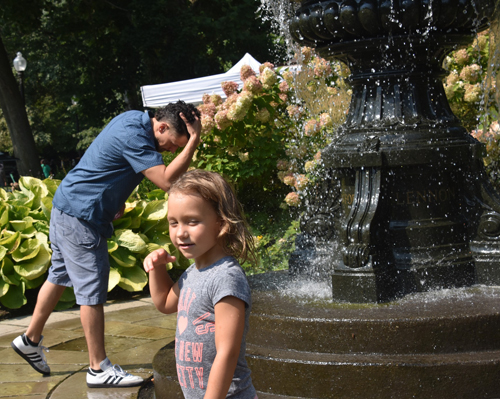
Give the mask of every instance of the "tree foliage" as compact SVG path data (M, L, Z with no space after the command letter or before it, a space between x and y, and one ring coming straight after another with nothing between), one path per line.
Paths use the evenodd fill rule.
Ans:
M4 41L8 56L13 59L20 50L28 61L28 68L25 75L25 88L28 114L39 151L46 153L69 151L77 147L79 131L102 126L105 120L127 109L141 109L140 86L192 78L223 72L248 51L258 59L268 59L273 44L267 28L256 16L259 0L175 0L123 0L119 2L96 0L29 0L28 4L12 0L4 0L0 12L0 35Z

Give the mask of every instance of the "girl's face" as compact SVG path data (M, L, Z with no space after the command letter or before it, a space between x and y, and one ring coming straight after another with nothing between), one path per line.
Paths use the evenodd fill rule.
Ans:
M191 194L183 194L175 192L168 197L168 217L170 237L175 247L179 249L183 255L190 259L195 259L196 265L199 269L210 265L226 255L220 242L219 235L222 225L220 220L210 204L199 196Z

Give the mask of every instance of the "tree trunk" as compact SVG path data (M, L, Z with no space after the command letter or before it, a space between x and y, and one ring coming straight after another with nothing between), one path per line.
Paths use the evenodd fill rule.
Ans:
M37 152L30 125L28 119L24 102L14 75L1 36L0 38L0 106L3 112L10 134L13 145L14 155L17 159L17 165L18 173L22 176L40 176L40 166Z

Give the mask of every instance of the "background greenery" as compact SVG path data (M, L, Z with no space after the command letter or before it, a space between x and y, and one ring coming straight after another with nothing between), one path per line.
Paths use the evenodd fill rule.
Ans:
M265 62L259 77L244 72L245 89L233 93L224 104L216 97L204 96L202 106L204 138L192 166L220 172L233 184L252 228L260 258L259 265L243 264L247 274L286 268L298 229L298 220L309 189L322 177L321 150L331 141L346 115L350 98L347 67L319 58L311 49L303 48L293 58L301 67L300 73L277 67L285 59L278 38L271 33L268 25L257 15L259 0L215 0L211 1L125 0L118 2L94 0L4 0L0 9L0 44L11 61L20 50L29 61L25 76L26 107L31 128L40 157L56 160L54 179L38 180L26 176L19 180L19 190L11 192L0 190L0 302L2 307L15 308L26 304L26 289L36 289L44 280L50 261L48 234L51 200L58 183L73 166L71 160L79 157L111 118L127 109L141 109L140 86L192 78L224 72L246 52ZM500 154L497 104L484 99L484 93L493 93L496 81L488 67L492 59L489 32L484 32L469 46L450 54L444 66L450 71L443 84L453 110L473 136L485 143L488 152L485 163L492 179L498 183ZM175 252L167 236L165 194L145 179L129 199L125 215L115 223L115 234L108 244L112 269L109 289L140 290L146 288L147 280L141 266L142 260L149 251L160 246ZM12 145L4 118L0 115L0 151L11 151ZM72 306L75 298L67 289L58 308ZM181 271L189 262L182 260L171 268ZM173 155L164 155L167 164Z

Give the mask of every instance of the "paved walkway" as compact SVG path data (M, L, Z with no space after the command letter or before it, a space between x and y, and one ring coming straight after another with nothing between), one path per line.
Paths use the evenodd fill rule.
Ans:
M49 319L45 328L43 345L49 348L50 352L45 354L52 373L45 377L33 370L10 346L11 341L26 330L31 317L27 316L0 321L0 398L53 399L136 399L140 388L104 389L87 389L85 377L88 366L88 355L83 331L80 322L78 308L66 311L54 312ZM135 300L118 302L109 301L105 306L106 328L106 350L111 361L120 365L125 370L146 378L152 376L152 360L158 350L173 340L175 335L176 315L163 315L156 310L149 297Z

